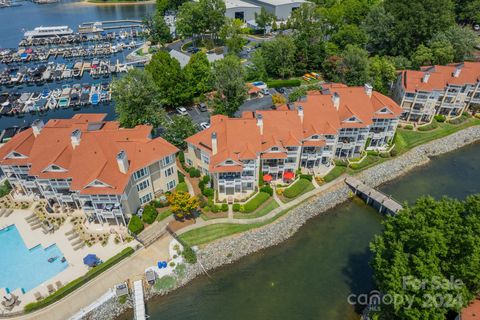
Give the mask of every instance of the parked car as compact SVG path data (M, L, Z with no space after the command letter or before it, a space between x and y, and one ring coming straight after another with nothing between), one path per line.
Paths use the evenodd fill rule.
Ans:
M204 112L208 111L208 109L205 103L201 103L198 105L198 109L202 112Z
M187 116L188 114L187 110L185 110L187 109L183 107L180 107L176 108L177 113L182 116Z
M261 91L262 94L265 95L270 95L269 89L265 88L264 87Z
M480 25L479 24L475 24L473 27L474 30L476 31L480 31Z
M201 124L200 122L200 127L203 131L204 130L210 127L210 124L206 122L202 122Z
M200 51L200 49L196 47L189 47L188 49L187 47L187 52L192 53L196 53Z
M278 92L282 94L285 94L286 91L285 88L281 87L282 88L278 88L276 89L277 91Z

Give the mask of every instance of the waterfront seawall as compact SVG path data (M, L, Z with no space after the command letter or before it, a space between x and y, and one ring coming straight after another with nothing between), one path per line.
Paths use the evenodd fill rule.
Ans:
M300 205L290 210L290 212L272 223L256 229L251 230L241 234L218 240L202 247L198 254L198 259L207 271L232 263L247 255L278 244L293 236L307 220L323 213L349 199L351 195L350 189L341 181L336 181L328 190L312 197ZM457 149L480 140L480 126L475 126L417 147L400 156L372 167L360 173L356 177L374 187L394 179L419 166L427 164L431 158ZM122 311L128 307L111 301L104 306L99 308L89 315L88 319L113 319ZM186 275L177 281L176 287L159 294L165 294L187 283L204 272L202 268L199 263L193 265L188 265ZM148 292L147 297L153 296L154 292Z

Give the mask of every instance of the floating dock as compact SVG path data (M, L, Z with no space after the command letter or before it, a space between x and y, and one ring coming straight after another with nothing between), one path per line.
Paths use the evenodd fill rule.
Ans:
M142 280L138 280L134 282L134 292L133 290L134 298L134 319L137 320L145 320L146 318L145 306L144 297L143 286L143 282Z

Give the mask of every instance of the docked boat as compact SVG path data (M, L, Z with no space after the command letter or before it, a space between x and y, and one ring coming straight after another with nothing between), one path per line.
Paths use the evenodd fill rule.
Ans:
M73 30L67 26L55 26L45 27L41 26L41 27L34 28L34 30L29 30L24 33L24 37L28 39L34 38L53 37L58 37L62 36L71 35L73 34Z

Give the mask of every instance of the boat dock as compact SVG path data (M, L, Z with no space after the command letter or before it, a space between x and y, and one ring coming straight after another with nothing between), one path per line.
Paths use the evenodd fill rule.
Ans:
M138 280L134 282L133 302L134 308L134 319L137 320L145 320L146 318L145 305L143 287L143 282L142 280Z
M383 193L365 184L359 180L355 178L351 177L346 177L345 182L349 187L353 189L354 193L366 201L367 204L371 205L375 208L381 213L385 213L393 215L397 214L401 210L403 209L402 205L400 204L390 196L386 195Z
M135 20L126 19L122 20L113 20L105 21L89 22L85 22L79 25L78 28L80 34L87 33L95 33L102 32L106 30L119 29L127 29L144 28L144 23L140 20Z

